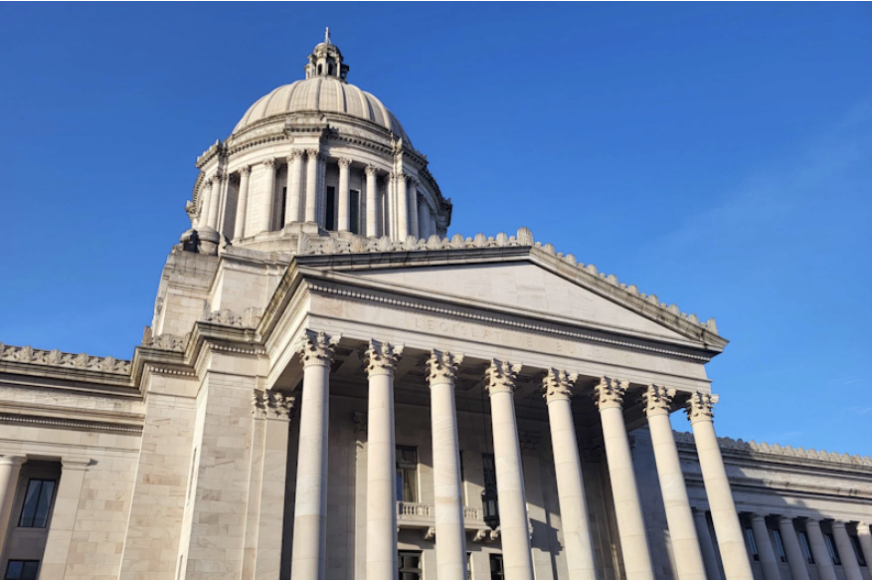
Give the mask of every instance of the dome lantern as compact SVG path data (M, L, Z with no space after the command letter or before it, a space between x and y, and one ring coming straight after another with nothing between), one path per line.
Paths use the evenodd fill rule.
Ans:
M317 77L333 77L345 82L349 66L344 64L342 55L338 48L331 41L329 27L326 27L324 42L318 44L308 58L308 63L305 67L306 79L311 79Z

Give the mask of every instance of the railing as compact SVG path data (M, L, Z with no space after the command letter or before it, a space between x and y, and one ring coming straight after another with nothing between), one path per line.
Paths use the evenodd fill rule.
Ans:
M424 523L434 523L435 511L434 505L418 503L397 501L397 515L400 522L405 521L409 523L417 522ZM483 508L463 506L463 516L466 523L474 526L483 525Z
M397 506L398 518L409 517L423 517L428 518L433 516L432 510L432 506L425 504L398 501Z

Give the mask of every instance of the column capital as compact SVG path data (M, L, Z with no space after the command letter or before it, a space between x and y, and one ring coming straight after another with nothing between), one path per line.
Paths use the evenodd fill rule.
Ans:
M369 346L365 353L365 363L367 374L370 376L381 374L393 374L395 368L401 357L404 347L403 345L393 345L387 342L383 342L373 339L369 341Z
M392 172L391 175L391 179L396 180L400 182L404 182L406 178L406 174L400 171L401 172Z
M325 366L329 366L332 360L335 351L335 347L341 339L341 335L331 336L322 331L315 331L306 329L303 336L300 340L297 349L300 353L302 365L307 366L316 364Z
M846 528L846 522L839 520L833 519L831 526L833 528L839 527L842 528Z
M298 158L302 158L304 151L302 150L296 149L292 149L288 154L286 158L288 162L289 163Z
M714 416L713 409L714 405L718 403L719 399L719 395L707 393L694 392L686 404L686 410L688 418L691 423L701 420L713 421Z
M306 150L306 154L309 159L309 160L318 159L321 155L321 153L319 149L312 148L314 149L308 149Z
M210 181L214 184L221 184L219 183L227 177L220 171L219 171L211 177Z
M568 373L567 371L550 368L543 379L542 385L543 395L547 403L557 400L569 400L572 394L572 388L578 377L577 373Z
M419 182L419 181L416 177L412 176L407 176L407 180L409 185L412 187L418 186Z
M262 161L262 164L266 167L272 169L275 167L276 163L276 159L274 158L267 158Z
M488 380L487 389L490 395L500 392L507 392L511 393L515 390L517 374L522 368L522 364L514 364L504 361L499 361L493 358L489 367L485 373Z
M456 378L458 366L462 363L464 356L461 354L454 354L449 352L439 351L435 349L431 351L431 355L427 362L428 375L427 380L430 385L437 383L454 382Z
M238 169L240 176L247 175L251 174L251 166L249 165L245 165L241 167Z
M750 512L750 518L753 520L765 520L766 515L758 512Z
M676 389L655 385L649 385L643 394L643 398L645 402L645 412L647 416L658 414L669 414L673 400L676 394Z
M374 176L378 173L378 168L375 166L370 164L365 168L365 172L367 176Z
M212 187L212 179L210 178L205 178L202 184L202 187L206 189L211 189Z
M351 159L343 157L339 157L338 164L340 168L346 168L346 169L351 165L352 161Z
M283 395L282 393L270 390L265 391L257 389L254 389L252 400L252 413L255 418L264 419L275 419L290 420L290 416L295 403L295 397Z
M0 465L21 465L27 461L27 456L9 455L0 456Z
M623 404L623 400L629 385L629 381L620 381L614 378L602 377L599 383L594 389L595 401L597 407L601 410L614 407L621 408Z

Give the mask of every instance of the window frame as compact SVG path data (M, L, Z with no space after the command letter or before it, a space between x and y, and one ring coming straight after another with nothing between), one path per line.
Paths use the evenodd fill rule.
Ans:
M6 569L4 573L4 580L35 580L39 577L40 567L40 560L23 560L11 559L8 560ZM15 563L22 563L23 565L30 564L35 564L35 569L32 576L27 576L23 575L24 570L22 565L22 574L15 577L10 577L10 567Z
M832 560L834 565L842 565L841 557L838 551L836 546L835 539L832 533L824 533L824 538L827 549Z
M418 580L423 580L423 553L419 550L398 550L397 555L397 562L398 566L397 573L397 580L403 580L403 574L416 574ZM403 556L410 557L416 557L418 560L418 568L404 568Z
M489 567L491 580L505 580L505 571L503 555L502 553L489 553ZM494 569L494 562L499 562L498 570Z
M395 450L396 456L397 490L397 501L405 503L418 503L420 496L418 487L419 483L418 471L419 461L417 446L397 445ZM410 451L414 453L415 462L403 460L403 451ZM406 498L405 492L407 485L414 498ZM410 482L408 480L409 473L414 473L414 481Z
M786 552L784 545L782 536L780 530L774 529L771 531L776 547L776 552L779 557L781 562L788 562Z
M746 541L748 544L749 549L755 561L759 561L759 552L755 535L753 529L750 527L745 527L745 533Z
M803 530L799 530L797 534L800 541L800 546L806 558L808 564L815 564L814 556L810 546L810 541L807 532Z
M38 529L44 529L48 527L52 512L58 487L58 480L54 479L38 477L30 477L27 484L24 488L24 496L17 524L17 528ZM24 523L25 513L28 507L28 498L31 486L34 482L38 482L40 486L34 509L34 513L30 516L31 524L27 525ZM48 499L48 504L45 509L44 520L41 525L36 525L36 520L39 507L43 497L43 491L45 487L44 483L52 483L51 495Z

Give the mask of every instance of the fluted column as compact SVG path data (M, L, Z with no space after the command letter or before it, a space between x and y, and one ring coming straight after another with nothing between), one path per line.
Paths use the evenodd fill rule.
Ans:
M304 222L317 222L318 203L317 194L318 189L319 157L319 150L315 149L306 150L307 158L307 162L305 210Z
M365 235L369 237L374 237L378 236L378 218L377 195L377 172L376 167L372 165L368 165L365 170L366 178L366 228Z
M26 461L26 457L10 455L5 455L0 458L0 549L4 545L10 521L12 505L16 491L21 465Z
M410 177L408 183L408 203L409 201L408 213L410 225L409 226L409 233L417 238L421 237L419 234L417 189L418 180L414 177Z
M404 241L409 234L408 200L407 187L407 176L403 173L399 173L395 175L397 190L397 224L398 228L397 235L393 238Z
M708 579L709 580L721 580L721 576L713 541L706 516L706 512L704 510L693 508L693 514L698 536L700 540L700 545Z
M753 533L757 548L758 556L763 572L764 580L781 580L779 566L766 523L764 514L751 513L751 522Z
M701 470L708 499L724 569L727 580L754 580L741 528L713 424L713 406L718 402L718 395L697 392L693 394L687 404L687 413L692 426Z
M338 212L337 231L350 231L350 221L349 210L350 206L349 197L349 169L351 164L351 160L346 158L339 158L339 176L338 207Z
M567 557L568 575L569 580L596 580L593 552L590 533L589 515L585 499L580 459L570 400L572 386L577 379L577 375L550 368L543 381L543 389L547 404L562 526Z
M845 522L836 520L832 524L833 535L841 559L843 570L847 580L863 580L857 556L851 540L847 532Z
M367 428L367 507L366 580L395 580L397 573L397 509L394 402L394 372L403 350L403 346L371 340L366 355L366 366L369 384Z
M867 566L872 566L872 531L871 533L869 523L861 522L857 524L857 532L858 538L864 558L867 563Z
M302 191L303 151L299 150L295 150L287 157L288 169L288 184L286 192L285 207L285 225L300 221L300 211L303 192Z
M275 202L276 174L276 162L274 158L269 158L262 162L264 166L266 175L265 184L266 194L263 199L265 206L262 210L260 227L257 229L261 232L267 232L272 231L273 225L273 214Z
M466 580L466 548L460 468L460 461L455 398L455 382L457 369L464 356L433 350L428 361L428 380L431 393L431 410L434 490L437 570L437 580Z
M818 570L819 576L821 580L837 580L833 561L826 546L825 542L819 521L809 518L806 521L806 532L809 540L810 548Z
M297 469L292 562L292 580L324 580L326 566L327 475L329 407L329 373L335 345L340 337L331 337L324 333L307 330L300 346L304 374Z
M246 165L240 168L240 180L239 193L237 201L237 207L234 230L234 237L238 239L245 237L245 225L247 216L248 202L248 195L251 167Z
M793 518L788 516L779 516L778 520L783 544L791 572L792 580L809 580L806 558L802 552L794 524Z
M689 501L685 482L669 417L676 390L653 385L648 387L644 395L646 405L645 410L648 422L659 481L679 580L706 580L705 567Z
M217 231L218 226L223 176L220 171L211 178L212 187L209 199L208 226L209 227Z
M502 361L493 360L486 372L487 382L486 388L490 396L494 450L505 580L533 580L534 578L520 449L514 404L515 379L522 366Z
M654 576L644 521L622 409L623 399L629 384L615 379L602 378L595 390L595 400L600 412L603 434L603 438L615 507L616 516L627 580L653 580Z
M212 191L212 179L204 179L203 183L202 183L198 202L200 211L197 226L198 230L209 226L209 211L211 203Z

